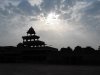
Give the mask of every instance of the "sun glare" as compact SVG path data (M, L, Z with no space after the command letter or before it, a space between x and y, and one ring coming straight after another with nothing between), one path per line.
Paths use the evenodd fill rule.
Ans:
M58 24L59 19L57 18L60 16L54 13L51 13L47 15L49 16L46 17L46 23L51 25L54 24Z
M61 15L54 13L56 12L50 12L52 13L48 13L47 17L46 15L45 17L43 13L39 18L41 23L42 28L44 25L44 28L48 30L50 30L48 29L53 30L57 32L62 31L63 31L63 28L61 19L59 19L59 16ZM43 25L42 27L42 23Z

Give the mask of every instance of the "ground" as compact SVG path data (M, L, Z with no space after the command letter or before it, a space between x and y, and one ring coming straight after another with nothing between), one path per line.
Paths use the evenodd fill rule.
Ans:
M34 64L0 64L0 75L100 75L100 66L72 66L74 65L70 66L72 65L67 66L69 65L48 65Z

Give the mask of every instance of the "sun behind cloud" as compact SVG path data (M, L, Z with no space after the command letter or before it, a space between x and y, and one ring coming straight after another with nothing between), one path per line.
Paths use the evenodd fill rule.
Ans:
M44 14L42 14L38 17L39 20L38 20L38 23L40 23L40 24L38 24L40 29L47 30L48 31L49 30L55 31L57 33L65 32L65 30L67 31L70 31L74 29L68 22L68 21L66 21L59 18L60 17L60 14L58 14L54 12L51 12L46 15L46 16ZM33 25L33 22L32 22ZM65 29L66 28L66 29Z
M47 28L49 29L57 31L62 30L61 20L59 18L59 14L54 13L56 12L50 12L52 13L47 13L49 14L45 17L44 22L45 26L49 27Z
M39 15L39 19L41 23L42 25L43 23L42 29L43 27L43 25L46 29L50 30L49 29L51 30L58 31L63 29L61 23L61 19L59 19L59 16L61 15L54 13L56 12L51 12L46 15L46 17L43 13L40 17Z
M51 25L54 24L58 24L59 20L59 15L55 13L49 13L47 17L46 18L46 23Z

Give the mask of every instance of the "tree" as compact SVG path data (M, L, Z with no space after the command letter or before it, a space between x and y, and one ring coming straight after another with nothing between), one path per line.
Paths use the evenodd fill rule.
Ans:
M20 43L16 46L19 48L20 48L24 47L23 43Z

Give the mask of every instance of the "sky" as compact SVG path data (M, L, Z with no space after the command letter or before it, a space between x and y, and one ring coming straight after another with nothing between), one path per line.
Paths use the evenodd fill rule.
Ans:
M40 36L40 40L45 41L46 44L56 48L67 47L69 46L73 48L77 46L78 45L84 47L88 46L92 46L94 48L98 48L98 47L100 44L100 0L0 0L0 45L3 46L15 46L19 43L23 41L21 36L25 36L28 29L32 26L36 32L36 34Z

